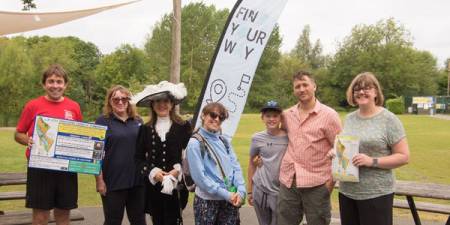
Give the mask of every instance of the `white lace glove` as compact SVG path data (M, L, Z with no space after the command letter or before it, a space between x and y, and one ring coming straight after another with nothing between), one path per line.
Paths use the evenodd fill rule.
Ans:
M178 163L174 165L173 168L179 172L178 175L177 180L180 181L181 181L182 177L182 169L181 164Z
M162 188L161 193L171 195L173 190L176 186L178 182L176 178L175 177L171 175L168 175L163 177Z
M148 177L151 184L154 185L159 181L157 181L155 179L155 175L161 171L163 171L160 168L156 167L154 168L150 171L150 172Z

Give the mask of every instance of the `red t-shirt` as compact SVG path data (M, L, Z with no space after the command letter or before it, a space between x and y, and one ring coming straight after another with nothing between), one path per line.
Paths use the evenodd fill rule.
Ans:
M28 102L25 106L23 110L17 125L16 131L20 133L26 133L30 138L33 134L35 123L35 117L39 115L62 119L82 121L82 116L79 104L76 102L64 96L64 100L60 102L55 102L47 100L44 96L41 96ZM30 154L30 149L27 148L26 153L26 157L29 158Z

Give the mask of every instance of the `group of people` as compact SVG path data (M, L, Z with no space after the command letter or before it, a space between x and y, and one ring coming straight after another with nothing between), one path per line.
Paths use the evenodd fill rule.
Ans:
M182 212L187 203L189 194L183 180L183 174L189 174L195 184L195 195L193 205L196 225L227 225L240 224L239 208L247 201L254 208L260 224L298 225L305 214L308 224L318 225L330 223L331 215L330 195L335 184L331 175L331 160L335 155L333 146L336 135L342 134L360 137L360 152L352 159L352 163L359 168L359 183L339 182L339 203L342 225L384 225L392 224L392 206L395 181L392 170L407 163L409 159L409 151L403 126L396 116L383 107L384 98L380 84L372 73L363 73L356 76L347 90L347 102L359 109L347 115L343 129L337 111L319 102L315 95L317 87L314 77L311 73L301 71L292 76L293 92L298 100L297 104L283 111L276 101L268 101L261 109L261 117L266 129L253 135L250 150L247 188L242 170L232 145L221 133L221 125L229 116L226 108L219 102L206 104L200 113L201 127L194 130L193 125L178 114L175 108L187 95L185 85L166 82L149 86L142 92L133 97L130 91L123 86L117 85L109 89L106 96L102 114L94 123L108 127L105 138L103 165L100 174L95 177L97 191L101 197L106 225L122 224L125 209L131 225L146 225L145 214L150 213L153 225L177 225L183 223ZM54 209L56 224L69 224L70 210L77 207L77 174L28 167L27 176L26 207L33 209L33 224L48 224L50 210ZM26 156L30 158L30 149L33 144L32 137L36 114L70 120L83 121L79 104L63 95L69 81L67 73L60 65L54 64L43 73L42 82L45 95L32 100L25 105L16 129L15 138L17 142L28 146ZM137 113L136 106L149 108L149 120L145 123Z
M338 134L355 136L360 139L359 152L351 159L351 163L359 168L359 182L339 182L339 208L341 223L345 225L392 225L392 214L395 180L392 170L409 162L409 150L403 125L395 115L383 107L384 99L381 86L373 73L365 72L357 75L346 90L348 105L357 106L357 110L348 114L342 127L338 113L331 108L319 102L315 95L317 87L314 77L311 73L300 71L293 76L293 91L298 100L297 104L283 111L273 102L269 102L261 111L261 117L266 126L266 130L255 134L252 139L248 176L249 203L254 206L260 224L299 225L305 215L308 224L321 225L330 224L331 216L330 195L335 185L331 173L331 160L336 154L333 148L334 140Z

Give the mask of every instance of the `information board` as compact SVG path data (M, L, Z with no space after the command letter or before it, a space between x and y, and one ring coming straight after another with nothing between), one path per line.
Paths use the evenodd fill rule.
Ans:
M42 116L35 117L35 124L33 136L33 143L28 166L34 168L39 168L46 169L79 173L94 174L99 175L101 168L102 160L104 152L105 136L107 127L105 126L75 121L54 118Z

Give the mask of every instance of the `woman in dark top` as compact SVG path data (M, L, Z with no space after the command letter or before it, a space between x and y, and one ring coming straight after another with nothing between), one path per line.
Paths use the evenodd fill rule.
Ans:
M103 206L105 220L104 225L121 225L125 208L127 211L127 215L131 225L145 225L144 200L144 187L137 172L134 159L136 144L139 128L143 121L137 116L135 108L130 102L131 94L124 86L117 85L108 90L103 111L103 115L96 120L96 124L104 125L108 127L106 134L105 153L101 174L96 177L96 186L97 190L101 195Z
M149 177L145 179L146 193L146 204L145 211L152 216L152 221L154 225L174 225L181 224L182 220L181 214L180 193L176 188L179 181L181 181L181 169L182 151L186 146L192 133L190 124L179 117L173 107L180 102L186 95L186 90L182 84L177 85L167 82L163 82L157 85L153 85L152 91L147 93L144 89L145 95L141 94L137 94L144 98L136 104L139 106L150 106L150 121L140 128L137 144L136 157L138 168L144 177Z

